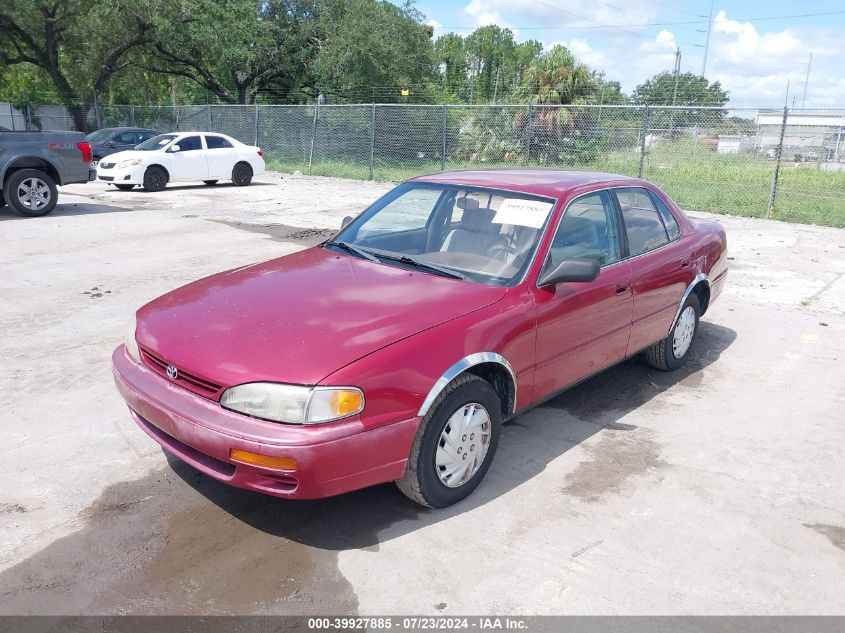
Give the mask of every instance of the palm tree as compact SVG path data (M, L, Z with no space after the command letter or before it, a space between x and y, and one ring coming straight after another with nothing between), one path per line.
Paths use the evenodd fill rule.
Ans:
M596 85L594 74L585 64L578 62L572 53L565 46L557 45L547 52L525 71L523 82L522 91L532 105L540 106L533 111L530 122L531 131L532 154L543 162L557 160L559 141L565 131L574 129L576 121L571 109L562 106L584 104L594 100Z

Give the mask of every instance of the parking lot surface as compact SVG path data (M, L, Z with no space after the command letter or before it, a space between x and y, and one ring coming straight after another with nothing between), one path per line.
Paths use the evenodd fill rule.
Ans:
M635 357L506 424L491 471L470 499L442 511L415 507L390 484L322 501L290 502L229 488L168 457L134 425L111 380L110 353L123 339L133 309L167 290L216 271L284 255L318 241L389 188L387 184L269 173L249 187L174 186L161 193L117 192L97 182L62 188L58 209L44 218L26 219L0 208L0 323L0 407L3 468L0 474L0 614L241 614L407 614L845 614L845 230L718 216L728 232L731 271L725 292L704 318L687 364L675 373L657 372Z

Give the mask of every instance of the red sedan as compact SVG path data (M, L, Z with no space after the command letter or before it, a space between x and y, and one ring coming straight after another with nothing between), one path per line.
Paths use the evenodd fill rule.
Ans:
M662 192L649 182L608 174L542 170L448 171L407 181L386 194L325 243L291 255L213 275L166 294L139 309L128 340L113 352L113 377L137 424L164 448L210 476L231 485L286 498L321 498L393 480L408 497L426 506L443 507L465 498L481 481L494 458L502 423L592 375L640 352L654 368L677 369L687 355L700 319L723 288L727 271L725 233L718 223L690 219Z

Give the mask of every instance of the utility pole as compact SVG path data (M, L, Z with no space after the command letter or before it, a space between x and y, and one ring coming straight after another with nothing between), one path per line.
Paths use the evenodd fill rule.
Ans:
M681 55L679 47L676 47L675 56L674 79L674 85L672 103L673 108L676 104L678 89L680 69ZM675 109L672 109L670 117L670 123L669 134L670 140L672 139L674 124Z
M802 108L806 107L805 106L807 91L813 55L811 51L810 55L804 84L802 103Z
M673 93L672 106L676 105L680 70L681 54L680 49L676 46L675 56L674 79L674 88Z
M713 8L714 4L713 0L710 0L710 10L708 20L708 24L706 34L706 38L704 48L704 53L701 76L705 78L706 72L706 68L709 45L711 35L713 15ZM699 17L705 17L704 15Z

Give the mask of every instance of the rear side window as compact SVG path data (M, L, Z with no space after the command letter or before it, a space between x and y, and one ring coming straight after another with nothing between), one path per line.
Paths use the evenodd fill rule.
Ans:
M180 152L198 150L202 150L201 140L199 136L191 136L180 139L176 144L180 147Z
M213 149L230 148L232 147L231 143L223 137L217 136L206 136L206 143L208 149Z
M669 243L670 239L662 218L648 192L640 188L618 189L615 193L621 209L627 237L630 256L636 256L650 251Z
M670 241L680 237L680 228L674 216L669 209L658 196L651 194L651 196L663 220Z

